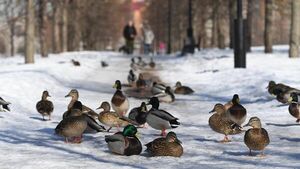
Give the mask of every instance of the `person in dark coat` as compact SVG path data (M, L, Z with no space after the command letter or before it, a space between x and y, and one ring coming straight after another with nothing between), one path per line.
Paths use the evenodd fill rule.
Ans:
M125 27L123 33L123 35L126 41L126 45L128 54L132 54L134 49L134 40L137 34L136 29L134 26L132 21L129 21L127 25Z

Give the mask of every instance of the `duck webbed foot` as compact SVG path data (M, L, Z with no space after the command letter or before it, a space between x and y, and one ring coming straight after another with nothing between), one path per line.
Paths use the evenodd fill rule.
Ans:
M225 135L223 140L220 141L220 143L227 143L232 141Z

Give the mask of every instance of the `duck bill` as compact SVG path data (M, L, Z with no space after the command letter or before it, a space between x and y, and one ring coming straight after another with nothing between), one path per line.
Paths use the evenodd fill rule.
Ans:
M208 112L210 113L214 113L215 111L215 109L214 109L210 111Z
M101 105L100 107L96 108L96 110L102 109Z
M65 98L70 97L70 94L67 94L65 97Z
M288 98L288 103L291 103L293 100L293 98L291 97Z
M117 84L115 84L111 87L116 88L117 88Z

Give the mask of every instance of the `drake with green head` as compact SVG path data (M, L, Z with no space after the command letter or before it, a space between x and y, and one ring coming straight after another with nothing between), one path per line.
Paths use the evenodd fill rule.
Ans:
M249 126L253 127L252 128L246 131L244 137L244 142L249 149L249 155L253 155L252 154L251 150L262 151L261 155L263 156L265 147L270 143L270 138L269 140L268 132L263 128L262 128L260 119L257 117L251 117L249 121L244 127Z
M182 156L183 152L183 148L181 144L181 142L177 137L177 135L173 132L169 132L166 137L160 138L158 138L149 143L146 144L147 149L145 150L152 156L169 156L178 157Z
M208 113L214 113L209 119L209 125L212 130L218 133L223 134L224 134L224 139L220 142L230 142L229 138L228 140L228 135L233 135L238 134L242 132L239 127L232 128L232 127L235 123L232 121L226 116L225 109L224 105L223 105L219 103L214 106L213 110Z
M0 111L10 111L10 108L7 106L12 103L5 101L1 96L0 98Z
M112 87L117 89L116 90L111 100L111 104L114 111L120 115L122 117L123 115L124 117L127 112L129 108L129 103L128 99L123 93L121 89L122 89L122 86L120 80L116 80L114 86Z
M134 121L140 125L144 125L146 123L146 119L148 114L147 107L145 102L142 102L140 106L138 107L133 108L130 112L128 117L129 119Z
M110 104L107 102L102 102L100 106L96 109L102 109L104 110L100 112L98 118L99 121L105 125L109 126L110 128L109 127L108 131L113 127L117 127L119 130L119 127L123 127L128 125L129 123L127 121L120 119L120 116L116 112L110 111Z
M154 95L156 96L153 96L158 98L160 102L171 103L175 101L175 96L172 91L170 86L167 86L164 92Z
M299 96L297 93L294 92L290 94L290 96L289 103L290 101L289 109L289 113L298 120L295 121L298 123L300 122L300 111Z
M128 156L133 155L137 155L141 153L142 149L142 145L139 139L136 137L137 129L135 126L131 125L127 125L123 130L123 132L118 132L113 135L109 135L105 136L105 141L107 142L109 150L113 153L121 155L125 155Z
M152 105L152 107L148 112L148 114L146 118L146 122L153 128L157 130L161 130L161 135L164 136L166 135L166 129L178 128L177 127L181 124L178 122L178 118L175 117L166 111L164 110L159 109L159 101L157 97L152 97L149 102L148 104Z
M43 119L44 120L45 120L44 116L48 116L50 121L51 119L51 115L53 111L54 107L52 102L47 99L49 97L51 97L48 92L49 91L43 91L41 100L37 102L36 107L37 111L42 115Z

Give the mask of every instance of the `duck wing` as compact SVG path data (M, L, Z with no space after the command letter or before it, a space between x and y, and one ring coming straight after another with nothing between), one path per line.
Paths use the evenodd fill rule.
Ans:
M85 118L87 122L87 125L98 132L102 132L106 131L105 127L99 124L95 121L96 120L91 117L87 115L84 115Z
M170 122L172 128L173 126L173 128L177 127L179 127L175 125L180 125L180 122L176 121L179 119L175 117L166 111L164 110L153 110L155 111L151 111L152 115L156 116L162 119Z

